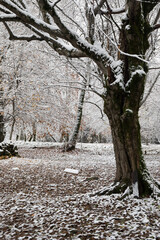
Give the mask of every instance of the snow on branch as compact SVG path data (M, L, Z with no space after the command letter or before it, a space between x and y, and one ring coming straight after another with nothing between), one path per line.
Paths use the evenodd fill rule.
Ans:
M0 12L8 14L12 13L11 12L4 8L0 6Z
M125 12L125 8L121 7L123 8L119 8L115 9L109 7L107 10L101 9L100 12L102 15L115 14L120 14Z
M54 21L61 31L61 32L65 37L65 39L69 42L76 48L82 51L83 52L94 61L95 61L100 68L103 72L105 74L107 74L108 73L106 67L108 65L110 65L112 70L113 70L113 75L115 72L117 76L117 71L114 66L118 65L114 63L116 62L114 59L106 50L99 46L93 45L88 42L84 39L83 39L70 29L64 24L54 8L53 8L51 4L48 3L48 1L44 0L48 9L49 14L53 17Z
M10 14L4 14L0 15L0 21L4 22L5 21L19 21L20 19L16 16L17 15L12 13Z
M49 5L50 4L51 5L49 6L54 7L62 0L57 0L52 3L50 3L47 1Z
M119 81L122 75L122 65L119 61L115 61L113 57L104 49L100 46L95 44L93 45L86 40L81 37L66 26L57 13L55 9L55 5L51 4L48 0L39 0L39 2L45 3L45 8L46 6L47 11L52 17L54 21L57 26L56 27L50 24L49 24L42 20L35 17L26 10L21 8L12 1L10 0L1 0L0 3L2 6L6 8L13 13L12 17L15 17L15 15L20 18L21 22L25 25L27 25L34 28L34 32L37 31L37 34L43 39L48 42L51 47L60 54L70 57L85 57L87 56L93 60L99 67L106 76L108 74L107 67L109 65L115 77ZM21 39L37 39L33 34L32 36L26 37L22 36ZM4 13L0 17L1 22L5 18ZM16 38L16 36L12 34L11 36ZM10 14L7 15L11 17Z
M19 0L19 1L21 5L24 9L28 9L27 4L25 0Z

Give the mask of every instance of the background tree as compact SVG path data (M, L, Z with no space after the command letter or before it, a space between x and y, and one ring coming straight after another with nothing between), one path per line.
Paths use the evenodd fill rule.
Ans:
M4 58L5 52L6 52L5 49L6 47L3 48L3 46L0 50L0 142L4 142L3 141L5 137L5 133L4 118L4 91L2 77L3 79L2 66L2 62Z
M148 38L152 31L159 28L159 24L155 21L153 26L150 25L148 16L152 11L157 10L159 5L157 1L139 1L127 0L125 3L121 2L121 7L117 9L113 9L110 2L105 0L95 1L81 1L81 7L87 7L88 17L91 23L91 28L88 33L86 26L85 15L81 12L81 8L77 8L84 20L79 24L75 21L79 19L80 14L77 14L78 19L72 20L72 12L64 11L61 7L61 1L36 0L43 18L39 18L27 6L24 0L18 1L0 0L1 12L0 20L5 24L11 39L29 40L45 40L57 53L73 58L89 57L96 65L101 77L101 82L104 88L102 92L98 93L104 101L104 112L108 117L111 128L115 154L116 164L116 172L115 183L111 191L107 190L103 192L122 192L129 188L135 196L147 196L154 192L153 186L159 188L158 184L150 175L145 165L142 153L139 121L138 114L139 109L144 90L146 75L148 71L148 62L144 59L149 47L149 43ZM19 21L34 32L32 35L23 36L25 35L18 36L11 31L7 22L11 21ZM113 29L112 34L108 35L105 31L109 24ZM72 23L72 31L69 25ZM119 13L121 18L116 17ZM119 0L114 2L118 4Z
M3 95L2 80L2 73L0 70L0 141L1 143L4 139L4 119L3 121L4 116L4 112L3 107L4 109L3 99ZM1 58L0 60L0 65L1 63Z

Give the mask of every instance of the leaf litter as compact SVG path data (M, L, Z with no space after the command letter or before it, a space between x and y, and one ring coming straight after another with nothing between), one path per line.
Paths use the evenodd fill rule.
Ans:
M109 185L113 182L115 173L115 164L114 160L113 149L110 144L90 144L79 145L75 151L70 153L62 153L59 148L43 146L33 147L34 145L26 146L22 144L19 150L21 157L14 157L10 159L5 159L0 161L0 239L9 240L23 240L27 239L38 240L48 239L57 240L64 240L68 239L77 240L107 239L105 240L124 239L143 240L160 239L160 203L159 198L137 199L130 197L120 200L117 195L96 197L98 196L91 197L90 193L100 190ZM156 145L150 147L146 147L145 153L150 153L145 155L146 162L150 171L155 178L160 181L160 156L158 148L155 155ZM77 169L79 173L75 175L64 171L66 169Z

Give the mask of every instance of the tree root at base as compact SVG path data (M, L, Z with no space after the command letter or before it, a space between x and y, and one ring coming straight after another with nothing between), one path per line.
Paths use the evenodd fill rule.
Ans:
M92 196L101 196L106 195L119 194L124 193L127 188L127 184L118 182L119 183L115 183L113 184L109 187L103 190L97 192L91 195Z
M135 198L153 197L155 198L157 195L159 198L160 194L160 184L156 181L153 179L152 178L152 182L147 184L150 184L150 194L135 194L134 189L133 183L132 185L128 185L127 183L123 182L117 182L113 184L107 188L104 189L100 191L98 191L90 195L91 197L95 196L99 196L108 195L108 196L114 194L119 194L119 200L126 198L128 196L133 196Z

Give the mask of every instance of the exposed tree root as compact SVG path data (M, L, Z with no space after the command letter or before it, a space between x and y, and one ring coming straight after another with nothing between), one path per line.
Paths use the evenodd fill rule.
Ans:
M99 196L106 195L119 194L124 193L127 188L127 184L118 182L113 184L107 188L97 192L91 195L92 196L97 196L95 195Z
M90 195L93 196L101 196L105 195L120 194L119 199L123 199L127 197L128 196L132 196L136 198L151 197L149 196L153 197L160 196L160 182L159 184L156 180L152 179L152 181L147 181L148 192L145 188L145 190L143 194L141 191L141 195L138 188L136 192L135 190L135 186L134 184L130 185L124 182L117 182L113 184L107 188L104 189L93 194Z

